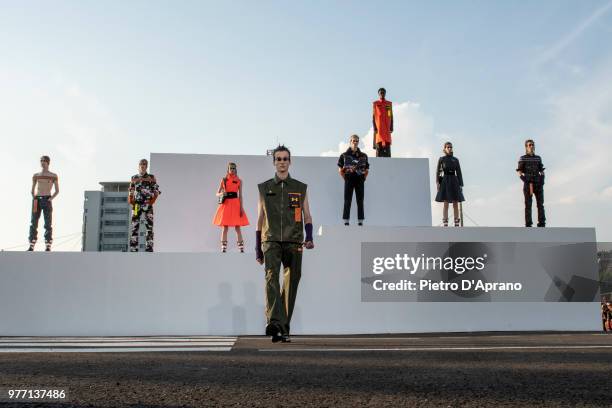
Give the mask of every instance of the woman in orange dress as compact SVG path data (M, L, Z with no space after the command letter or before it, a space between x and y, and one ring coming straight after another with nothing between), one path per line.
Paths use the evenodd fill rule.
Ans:
M216 194L223 202L219 204L213 220L213 224L222 227L221 242L221 249L224 254L227 250L227 239L228 227L234 227L237 234L237 244L240 252L244 253L244 243L241 231L241 226L249 225L248 219L243 207L241 181L237 174L237 167L235 163L229 163L226 176L221 181L218 190Z

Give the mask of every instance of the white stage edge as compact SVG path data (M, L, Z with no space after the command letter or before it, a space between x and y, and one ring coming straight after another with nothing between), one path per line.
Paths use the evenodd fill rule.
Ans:
M151 335L262 335L264 326L264 273L251 254L227 253L31 253L1 252L0 260L0 336L128 336ZM381 303L361 302L360 281L360 242L595 242L595 230L590 228L532 228L351 227L323 226L315 241L316 249L305 252L303 270L292 327L293 334L339 334L549 330L558 331L591 331L600 329L599 306L596 302L574 303L539 302L519 303L417 303L397 302Z

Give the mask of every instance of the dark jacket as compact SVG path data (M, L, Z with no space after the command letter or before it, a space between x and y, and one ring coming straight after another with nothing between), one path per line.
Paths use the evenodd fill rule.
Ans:
M440 157L436 169L435 178L439 185L445 175L456 175L459 183L460 188L464 186L463 181L461 169L460 164L458 159L451 155L447 155Z
M544 169L541 157L537 155L530 155L526 154L521 157L518 163L517 171L523 172L525 175L520 177L525 183L544 184Z
M342 169L346 175L350 174L363 175L369 170L368 156L359 149L357 149L354 153L350 147L347 151L341 154L338 160L338 167Z

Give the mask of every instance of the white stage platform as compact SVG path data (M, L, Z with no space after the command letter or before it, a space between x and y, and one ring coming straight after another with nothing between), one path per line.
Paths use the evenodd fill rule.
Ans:
M255 262L253 254L226 253L31 253L1 252L0 260L0 336L126 336L151 335L262 335L264 326L264 269ZM501 303L361 302L360 247L363 242L595 242L595 230L588 228L532 228L359 227L323 226L315 241L316 249L305 252L302 277L292 327L293 334L337 334L490 331L567 330L600 330L599 305L595 302L521 302Z
M162 193L155 207L155 251L160 252L217 252L220 246L220 228L211 223L217 207L216 191L230 161L237 163L239 175L243 182L244 207L251 225L243 228L247 252L254 252L253 238L257 215L257 184L274 177L274 169L271 156L181 154L151 153L151 170L156 176ZM366 183L364 204L367 226L431 226L431 204L428 160L424 158L375 158L369 158L371 171ZM322 225L342 225L343 194L344 182L338 174L337 157L311 157L293 156L289 174L308 185L308 193L315 229ZM229 247L236 247L235 233L232 229L229 233ZM357 208L353 201L352 220L356 222Z

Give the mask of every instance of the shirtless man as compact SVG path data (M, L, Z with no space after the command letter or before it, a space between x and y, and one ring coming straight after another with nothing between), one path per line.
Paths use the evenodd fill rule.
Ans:
M52 201L59 193L58 175L49 171L50 157L45 155L40 158L40 162L42 171L33 175L31 193L33 200L31 218L31 223L29 233L29 246L28 251L33 251L37 240L39 219L42 211L44 216L45 240L45 251L50 251L52 242ZM52 196L51 193L54 186L54 192Z

